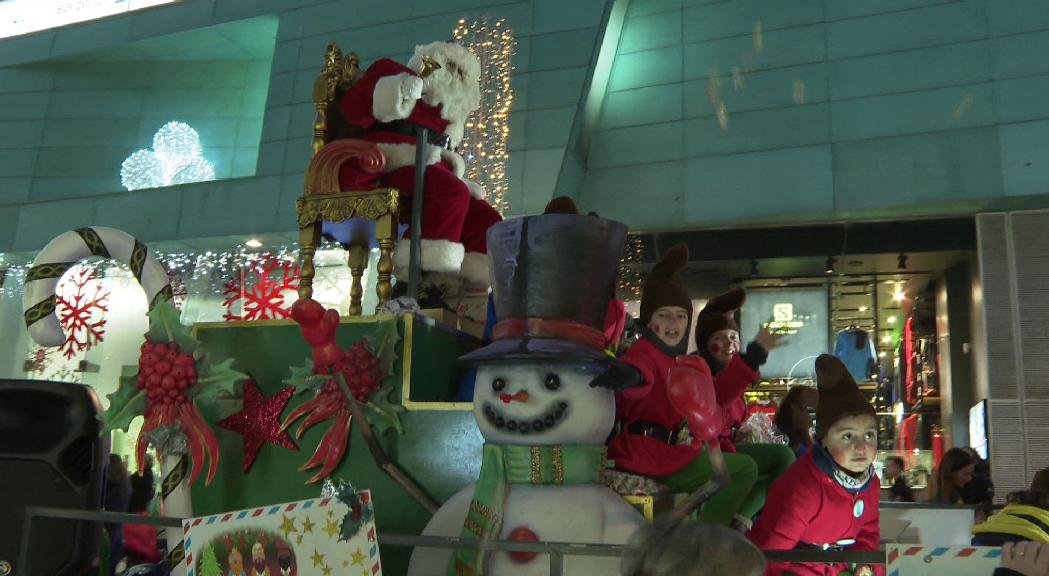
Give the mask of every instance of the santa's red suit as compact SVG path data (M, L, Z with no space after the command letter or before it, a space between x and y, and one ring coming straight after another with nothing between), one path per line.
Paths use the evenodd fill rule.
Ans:
M423 80L416 71L389 59L380 59L370 66L363 76L346 92L340 103L340 111L346 121L362 129L362 139L377 143L387 158L386 168L379 181L380 186L399 188L403 198L411 199L414 187L414 166L416 157L414 127L423 126L429 130L431 139L426 151L425 195L422 216L422 268L428 271L461 274L467 281L488 286L486 231L502 217L481 197L483 190L478 186L463 180L464 161L457 153L442 148L438 139L448 131L449 124L456 123L456 130L460 135L465 118L446 118L440 105L430 105L421 95ZM361 182L363 176L347 163L340 172L340 185L351 190ZM408 254L405 240L395 249L395 266L406 269ZM435 74L448 74L440 69Z
M868 483L857 493L851 493L829 473L817 464L813 454L818 450L823 451L824 461L831 458L822 447L815 445L772 484L764 508L748 538L762 550L786 550L852 543L845 547L849 550L877 551L879 544L879 520L878 503L880 492L880 480L873 472ZM843 564L792 564L772 562L768 564L766 576L793 574L800 576L835 576L848 568ZM884 575L884 565L873 565L875 574Z

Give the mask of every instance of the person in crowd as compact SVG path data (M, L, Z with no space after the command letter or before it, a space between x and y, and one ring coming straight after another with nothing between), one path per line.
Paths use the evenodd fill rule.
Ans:
M730 574L736 576L760 576L765 571L765 560L760 551L737 532L720 526L677 519L664 519L651 524L644 525L633 534L628 542L621 561L620 576L718 576Z
M988 518L986 522L974 525L972 529L973 536L972 543L977 546L999 546L1009 542L1031 541L1049 543L1049 493L1033 490L1012 492L1007 498L1007 504L1002 510Z
M907 483L904 474L905 465L903 459L898 456L889 456L885 461L884 472L886 479L892 483L889 496L889 501L898 502L915 502L915 498L912 489Z
M774 418L774 422L777 427L788 439L788 445L794 452L798 457L810 448L813 442L811 435L813 423L810 411L816 404L818 400L818 392L813 386L797 385L792 387L780 403Z
M816 412L816 437L813 446L778 479L772 484L765 507L749 535L750 540L762 550L818 549L831 550L877 550L880 542L878 503L881 484L873 468L877 447L877 428L874 409L861 391L843 363L835 357L825 354L816 359L819 399ZM773 576L792 574L803 576L831 576L846 572L859 576L870 576L884 573L884 566L807 563L786 563L770 562L766 574Z
M979 506L976 519L981 522L993 513L994 488L991 476L989 463L980 457L977 451L970 447L963 448L973 460L974 464L972 479L962 488L962 503Z
M975 462L968 452L961 448L956 447L948 450L941 459L939 465L935 467L929 482L926 494L926 500L931 503L948 504L963 504L963 489L972 479L975 468Z
M733 443L733 437L738 427L747 419L748 411L744 394L750 385L757 382L760 376L758 370L766 362L769 352L778 346L780 338L762 327L753 341L742 351L739 329L734 317L745 301L746 292L738 288L710 299L698 316L695 334L695 342L698 354L706 360L713 375L717 402L722 408L723 427L719 439L722 451L750 456L758 467L755 484L740 509L737 521L746 530L754 516L760 511L765 501L765 496L772 481L779 477L795 460L795 454L789 446L774 444Z
M109 512L127 513L131 492L131 486L127 469L121 456L117 454L110 454L109 461L106 471L106 489L104 501L104 509ZM123 529L121 523L106 523L105 528L109 536L110 546L109 566L111 574L115 574L117 565L123 556Z
M162 556L158 544L156 528L152 525L127 523L124 526L124 551L127 556L129 566L144 564L154 564L160 561ZM154 477L152 469L153 461L152 455L148 453L142 467L136 474L131 477L131 493L128 512L142 516L149 516L149 507L155 495Z
M129 506L129 512L136 513L143 511L147 511L156 494L155 479L153 471L154 460L152 455L147 453L141 469L129 479L132 488Z
M671 248L652 270L643 288L639 319L643 334L595 384L622 391L616 396L617 433L610 439L608 453L619 469L658 478L677 492L693 492L713 477L712 465L700 441L693 442L683 418L668 397L668 372L677 363L676 358L686 354L693 305L679 271L688 261L687 245L680 244ZM748 497L757 478L757 465L751 457L741 454L725 454L725 460L732 482L706 502L700 512L702 519L713 524L729 525ZM621 384L601 383L605 379L623 380Z
M1019 542L1017 543L1008 543L1002 546L1001 566L996 569L993 576L1049 576L1049 544L1034 542Z

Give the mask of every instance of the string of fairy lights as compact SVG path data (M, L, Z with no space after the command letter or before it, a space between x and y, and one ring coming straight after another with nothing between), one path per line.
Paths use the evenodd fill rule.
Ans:
M270 257L294 262L298 261L299 246L296 242L258 248L251 248L243 245L225 250L216 249L184 252L174 252L156 251L153 256L165 267L170 278L177 278L183 282L193 282L198 291L206 290L215 294L222 294L225 282L237 271L244 270L262 262ZM21 296L25 275L31 266L29 262L13 263L0 252L0 296ZM109 259L85 260L80 264L104 278L110 270L119 270L121 275L125 275L127 268L124 264ZM345 252L338 243L324 241L318 248L317 254L330 254L333 261L345 262Z
M507 148L510 131L509 124L509 114L513 99L511 80L513 66L511 61L516 45L512 31L504 18L492 21L486 16L469 22L461 18L453 32L453 38L467 47L480 61L481 105L467 120L464 136L459 148L466 161L467 177L485 187L488 202L505 217L509 213L508 197L509 187L506 169L509 156Z
M640 299L642 286L645 276L642 268L644 253L644 243L641 235L628 235L619 266L618 283L619 297L626 299Z

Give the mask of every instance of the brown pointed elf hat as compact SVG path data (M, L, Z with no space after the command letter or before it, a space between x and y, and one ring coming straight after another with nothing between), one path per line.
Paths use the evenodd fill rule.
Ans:
M815 361L819 396L816 412L817 440L822 441L829 429L838 421L845 417L857 415L868 415L875 417L875 410L857 384L842 361L836 357L823 353Z
M686 309L690 319L693 311L692 302L679 271L687 265L689 257L689 251L686 243L680 243L671 247L651 270L647 278L642 291L639 320L642 326L647 325L655 311L661 307L668 306L674 306Z
M707 342L714 333L727 329L739 331L739 327L735 321L734 316L735 312L741 308L746 299L746 291L741 288L735 288L709 300L699 314L695 332L695 340L697 348L701 351L706 349Z

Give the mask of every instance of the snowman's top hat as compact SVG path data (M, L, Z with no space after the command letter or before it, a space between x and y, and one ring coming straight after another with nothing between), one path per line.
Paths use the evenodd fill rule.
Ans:
M554 199L545 214L502 221L489 229L487 239L495 312L499 321L493 329L493 343L461 357L460 361L471 364L535 361L606 362L604 325L610 299L614 296L616 278L627 229L627 225L592 215L580 215L566 209L567 199Z

